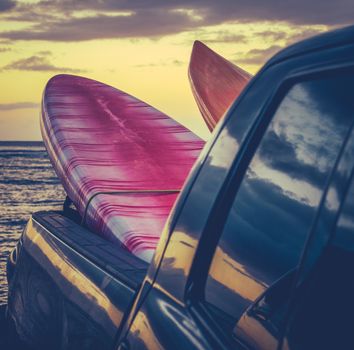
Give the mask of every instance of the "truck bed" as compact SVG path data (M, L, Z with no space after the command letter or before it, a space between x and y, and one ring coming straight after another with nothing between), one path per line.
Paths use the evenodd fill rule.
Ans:
M16 325L16 332L21 340L34 348L49 348L54 349L69 348L112 349L116 338L136 296L148 268L148 264L132 254L122 246L116 246L91 232L67 217L62 212L46 211L33 214L25 228L17 247L9 258L7 267L9 286L8 302L10 323Z
M64 216L59 212L38 212L33 215L33 219L42 225L54 235L89 260L113 276L126 284L133 289L137 289L140 285L145 276L147 270L148 264L132 254L123 247L116 246Z

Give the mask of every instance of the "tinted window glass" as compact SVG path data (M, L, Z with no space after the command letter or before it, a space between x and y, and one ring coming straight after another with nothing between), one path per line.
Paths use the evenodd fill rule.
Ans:
M227 219L214 257L210 269L205 291L205 299L212 307L221 310L226 317L236 322L248 306L256 300L271 285L296 266L319 205L328 177L332 170L353 116L354 109L352 92L354 85L353 77L329 77L324 79L298 83L290 89L278 107L251 162L239 189Z
M354 269L354 181L349 191L338 222L338 226L332 244L328 245L324 250L307 279L297 292L297 299L294 304L296 308L293 314L293 318L290 323L289 330L284 341L284 349L297 350L324 349L354 349L354 334L353 330L354 320L354 278L352 277Z

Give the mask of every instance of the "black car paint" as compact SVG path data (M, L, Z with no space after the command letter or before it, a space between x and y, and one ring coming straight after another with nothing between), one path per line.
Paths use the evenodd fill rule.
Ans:
M248 318L256 321L259 333L243 335L242 340L232 338L215 320L203 303L203 288L219 236L213 232L220 232L248 164L279 101L289 86L300 79L321 75L325 72L354 68L354 27L326 34L293 46L276 55L251 81L220 123L199 158L171 214L152 262L149 267L133 262L131 268L126 268L123 273L103 259L99 260L83 246L79 247L66 236L60 235L52 225L48 225L39 217L53 214L33 215L8 263L9 295L9 315L22 338L35 347L95 349L119 347L123 349L158 348L243 348L247 345L262 350L262 342L268 338L274 339L274 327L262 317L262 295L247 311L241 319ZM328 195L324 198L305 251L299 269L293 273L300 288L332 236L351 178L354 163L353 140L351 136L341 156L326 192L336 191L338 198L336 202ZM271 348L292 348L283 336L287 330L285 326L275 337L275 341ZM268 291L282 289L285 279ZM135 272L135 264L139 267L138 277L130 278ZM67 229L75 230L75 223L67 223ZM73 273L66 277L62 272L65 268Z

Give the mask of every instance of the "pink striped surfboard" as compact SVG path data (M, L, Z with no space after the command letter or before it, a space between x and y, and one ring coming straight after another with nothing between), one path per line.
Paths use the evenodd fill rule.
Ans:
M41 128L43 139L54 167L68 195L85 221L85 225L98 234L118 245L122 245L137 256L146 261L150 261L157 244L165 222L184 182L205 142L171 118L139 100L117 89L93 80L71 75L57 75L49 81L44 91L42 103Z
M212 131L217 123L227 110L231 104L238 96L250 79L251 75L216 53L199 41L195 41L193 47L189 67L189 78L192 90L194 96L200 111L210 131Z

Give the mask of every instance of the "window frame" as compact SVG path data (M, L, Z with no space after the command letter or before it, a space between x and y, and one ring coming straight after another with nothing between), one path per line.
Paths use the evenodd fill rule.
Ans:
M271 96L264 104L260 112L232 164L228 175L215 201L211 214L203 231L196 251L194 260L189 274L185 296L185 301L194 317L206 327L210 332L214 333L213 339L219 338L222 346L235 346L234 341L239 342L236 338L222 329L215 318L206 308L204 292L206 287L206 282L214 255L232 206L249 165L262 139L280 104L294 85L307 81L323 79L327 77L340 75L350 72L354 75L354 65L351 61L339 64L326 64L313 68L300 70L290 73L282 79L278 87L275 87ZM322 192L321 199L308 232L296 269L301 265L310 238L316 230L317 222L326 198L328 194L328 190L350 133L350 127L347 132L346 137L338 153L332 170L329 174ZM230 335L234 339L230 342ZM298 275L294 279L298 281ZM233 110L232 120L235 113Z

